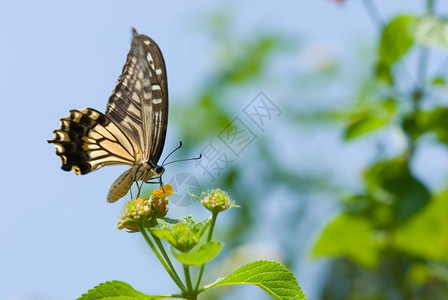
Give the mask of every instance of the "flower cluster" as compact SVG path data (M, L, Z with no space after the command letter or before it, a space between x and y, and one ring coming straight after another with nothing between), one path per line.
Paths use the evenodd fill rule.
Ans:
M128 202L120 219L117 226L120 230L125 228L131 231L139 231L139 225L142 227L151 227L156 225L156 219L164 217L168 211L167 207L168 201L166 197L173 194L173 190L171 185L163 185L160 189L152 191L153 197L144 199L138 198L135 200Z
M215 189L202 194L202 198L201 202L205 208L212 212L213 213L218 213L232 207L237 207L234 202L229 196L226 192L219 189Z

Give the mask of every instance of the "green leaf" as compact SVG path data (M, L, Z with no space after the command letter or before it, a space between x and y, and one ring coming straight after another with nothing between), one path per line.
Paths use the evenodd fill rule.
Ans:
M377 62L375 66L375 73L376 77L378 80L386 83L391 84L393 83L393 76L391 68L391 66L388 62L384 62L380 60L380 61Z
M388 120L372 116L365 116L367 117L357 119L357 120L351 122L346 129L344 136L345 140L350 140L355 138L360 137L366 134L382 127L388 123Z
M430 193L426 187L410 173L407 158L400 157L395 159L384 161L380 161L365 172L367 187L369 194L379 202L389 206L393 209L397 220L402 221L410 217L421 210L430 200Z
M394 63L396 63L410 49L414 42L414 36L412 30L412 26L415 22L416 18L408 15L402 15L404 16L399 16L391 20L383 29L378 50L378 60L375 69L375 73L378 80L391 84L393 81L393 77L391 69Z
M448 107L436 107L432 110L427 112L422 113L421 120L421 127L426 130L433 132L436 136L439 141L443 143L447 146L448 144L448 127L446 124L446 120L448 120Z
M217 286L229 285L250 284L258 286L270 295L274 299L280 300L282 299L295 300L306 299L306 297L302 291L293 274L289 270L279 263L270 261L257 261L241 267L225 278L205 287L207 289Z
M190 215L186 217L178 220L163 219L158 219L158 225L150 229L150 232L159 238L165 240L172 246L182 252L187 252L196 246L202 236L210 224L211 218L196 222Z
M406 134L412 141L416 141L419 137L425 133L425 129L421 126L420 117L423 114L420 114L416 117L413 112L409 114L404 116L401 122L401 126L403 130Z
M365 195L361 194L357 194L353 195L347 196L346 197L342 199L343 209L343 211L354 214L354 213L358 214L362 214L369 210L371 206L370 205L371 199Z
M345 112L340 113L340 116L348 120L348 124L344 136L346 140L354 139L365 135L381 128L388 124L394 116L396 112L396 100L392 98L380 99L372 95L373 91L363 91L357 100L356 107L352 108Z
M416 42L417 42L425 46L432 47L448 48L448 19L431 16L424 16L417 21L414 27L414 35Z
M102 283L98 285L81 296L77 300L137 300L152 300L159 299L168 298L171 296L152 296L146 295L134 289L128 284L124 282L118 281L107 281L109 282Z
M371 239L373 227L367 218L360 216L345 213L344 212L327 225L313 249L313 254L317 256L344 256L349 258L361 265L365 267L375 267L379 261L379 251L377 243Z
M171 251L175 258L183 264L191 266L196 266L201 265L207 262L212 259L220 252L224 245L222 242L214 241L209 242L194 248L188 252L177 252L172 246Z
M431 260L448 260L448 191L445 192L435 197L431 203L406 223L396 230L394 237L394 243L397 248L407 253Z
M416 17L408 15L403 15L395 18L390 21L384 28L382 32L379 48L379 61L380 61L388 65L391 65L399 60L409 49L413 45L414 39L411 29L411 25L415 23Z

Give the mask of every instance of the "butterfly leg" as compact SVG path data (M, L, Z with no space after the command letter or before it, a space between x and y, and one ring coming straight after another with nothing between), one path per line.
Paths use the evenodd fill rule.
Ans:
M159 177L159 182L160 186L162 189L163 193L165 193L165 191L163 187L162 177L160 175Z
M156 176L158 177L154 177L150 179L151 180L145 182L145 183L152 184L160 184L161 188L163 185L163 184L162 180L160 176Z
M153 177L148 181L144 182L150 184L159 184L162 189L162 190L165 194L165 191L163 187L163 184L161 176L156 176L158 177Z
M139 185L137 181L136 183L138 190L137 198L140 197L141 189L143 185L143 182Z

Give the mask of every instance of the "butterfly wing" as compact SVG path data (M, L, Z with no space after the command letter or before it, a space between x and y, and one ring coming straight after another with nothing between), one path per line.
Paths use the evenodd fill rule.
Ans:
M156 165L161 155L164 146L167 126L168 110L168 100L166 70L164 60L161 52L155 41L144 35L139 35L133 28L133 38L131 48L129 52L121 75L116 86L109 99L106 110L106 115L117 124L131 137L132 137L142 150L142 162L151 162L152 165Z
M54 131L54 139L47 141L54 144L56 148L56 153L61 159L62 165L62 169L66 171L73 171L78 174L86 174L99 168L105 165L124 164L133 165L136 160L141 160L141 153L140 146L132 139L128 137L126 133L105 115L91 108L87 108L80 110L71 110L69 116L60 120L61 122L60 128Z

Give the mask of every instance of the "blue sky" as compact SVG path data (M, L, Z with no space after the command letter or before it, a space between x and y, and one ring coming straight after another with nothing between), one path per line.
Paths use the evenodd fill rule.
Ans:
M120 167L104 168L87 176L76 176L72 173L61 171L59 160L54 153L54 147L46 142L59 125L58 119L66 116L71 108L92 107L102 111L121 71L130 43L130 26L153 38L162 49L167 66L171 101L195 90L213 66L210 55L213 44L202 19L209 13L229 8L235 20L236 35L247 36L258 30L285 32L293 37L305 37L309 42L330 44L344 55L350 43L357 40L365 40L374 35L374 28L358 1L350 1L345 5L337 5L330 1L281 1L261 3L257 1L217 1L200 2L170 1L48 1L3 1L0 5L0 38L2 45L0 52L0 79L2 107L0 122L2 133L1 157L3 157L0 191L2 207L2 224L0 231L0 299L73 299L96 284L106 280L117 279L129 282L136 288L145 292L164 293L171 289L164 283L169 280L155 260L147 251L140 237L113 230L122 205L109 205L105 200L110 183L125 169ZM398 10L418 11L423 1L407 1L407 7L391 1L382 1L381 6L386 15ZM168 132L166 151L177 145L179 138ZM302 285L305 291L312 293L312 285ZM261 87L253 87L253 95L257 94ZM298 273L299 279L307 276ZM148 290L149 285L156 290Z

